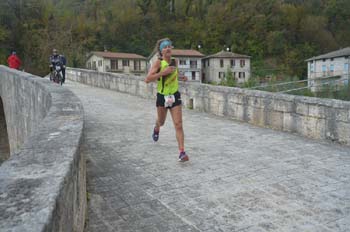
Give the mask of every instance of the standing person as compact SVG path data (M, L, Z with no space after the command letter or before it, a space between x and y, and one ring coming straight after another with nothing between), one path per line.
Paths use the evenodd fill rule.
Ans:
M62 83L66 82L65 81L65 74L66 62L66 58L62 55L58 54L57 48L52 50L52 54L49 58L50 68L50 72L52 72L54 67L57 65L59 65L61 66L62 76Z
M19 69L21 65L21 61L19 57L17 56L16 51L13 51L11 55L9 56L7 60L8 64L9 67L15 69Z
M146 84L153 81L158 81L157 90L157 97L156 101L157 113L157 117L152 137L155 142L158 141L159 137L160 127L164 125L169 108L176 132L176 138L178 143L179 153L179 162L189 161L189 158L185 151L184 144L184 134L182 120L182 107L181 96L178 90L178 86L179 74L177 66L177 61L172 56L172 42L167 38L164 39L158 40L155 49L158 53L159 59L155 61L155 62L150 69L148 74L145 79ZM186 81L188 77L182 76L181 79Z

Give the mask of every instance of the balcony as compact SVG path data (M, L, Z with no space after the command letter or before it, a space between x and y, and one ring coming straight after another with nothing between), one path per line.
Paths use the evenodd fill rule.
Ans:
M109 72L119 73L124 72L124 68L112 68L106 67L106 71Z
M133 73L145 73L145 70L139 69L130 69L130 72Z

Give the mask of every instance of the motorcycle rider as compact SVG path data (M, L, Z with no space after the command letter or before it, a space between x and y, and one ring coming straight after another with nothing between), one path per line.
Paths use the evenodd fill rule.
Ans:
M52 72L55 67L55 66L59 65L61 66L62 76L62 83L66 82L65 81L65 74L66 62L66 58L62 55L58 54L57 48L56 50L55 47L52 51L52 54L49 59L50 67L50 72Z

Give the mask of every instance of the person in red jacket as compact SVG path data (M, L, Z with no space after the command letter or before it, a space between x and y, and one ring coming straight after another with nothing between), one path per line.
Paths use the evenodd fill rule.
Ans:
M15 51L14 50L10 56L9 55L7 62L8 60L8 66L11 68L15 69L19 69L21 65L21 61L19 57L17 56Z

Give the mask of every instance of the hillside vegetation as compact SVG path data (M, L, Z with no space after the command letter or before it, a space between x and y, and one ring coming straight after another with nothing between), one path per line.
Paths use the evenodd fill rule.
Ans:
M252 56L253 70L256 75L266 75L280 69L287 75L305 77L306 67L305 59L350 45L350 7L349 0L0 0L0 63L4 64L11 50L15 49L24 62L26 71L41 75L47 73L48 57L54 47L67 56L69 66L78 67L83 66L88 52L92 50L104 50L136 53L147 57L153 49L158 38L171 37L176 48L195 49L201 44L200 51L205 54L212 54L228 47L234 52Z

